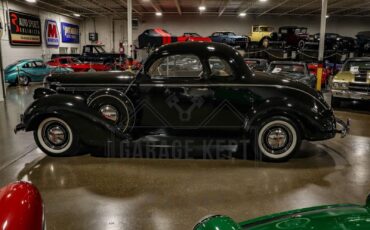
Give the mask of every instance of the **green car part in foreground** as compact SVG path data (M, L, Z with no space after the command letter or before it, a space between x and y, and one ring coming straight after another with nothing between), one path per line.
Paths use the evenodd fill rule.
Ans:
M220 215L207 217L198 223L193 230L274 230L338 230L370 230L370 194L364 206L352 204L343 204L320 206L295 210L274 214L238 223L237 223L229 217Z

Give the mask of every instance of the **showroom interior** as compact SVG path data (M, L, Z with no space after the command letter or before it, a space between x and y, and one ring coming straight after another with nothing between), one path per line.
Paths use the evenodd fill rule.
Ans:
M370 1L357 0L59 0L1 0L0 33L1 80L0 97L0 229L163 229L225 230L250 229L370 229Z

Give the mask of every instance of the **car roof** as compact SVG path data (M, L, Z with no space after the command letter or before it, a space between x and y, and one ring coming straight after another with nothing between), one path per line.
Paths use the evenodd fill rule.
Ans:
M19 63L24 62L36 61L40 61L43 62L43 60L39 58L33 58L35 59L30 58L28 59L21 59L17 62Z
M238 51L231 47L222 43L208 42L179 42L175 43L171 43L158 48L149 56L144 65L145 68L159 58L169 55L184 54L193 54L201 58L208 58L212 56L216 56L228 60L234 60L233 65L238 66L237 68L241 71L249 72L249 71L242 57Z

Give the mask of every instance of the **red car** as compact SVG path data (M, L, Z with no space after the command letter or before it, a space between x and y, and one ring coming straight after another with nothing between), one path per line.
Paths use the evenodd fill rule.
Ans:
M51 66L66 67L73 69L76 72L98 71L106 71L111 70L111 66L105 64L93 63L84 63L74 57L60 57L53 59L47 63L47 64Z
M42 199L40 194L36 187L31 184L27 182L15 182L4 187L0 189L0 223L1 229L6 230L40 230L44 229L44 225L43 206Z
M126 59L123 63L119 65L118 63L117 68L124 71L127 70L131 70L136 71L140 69L142 65L143 64L139 61L135 60L131 58L127 58L129 59Z
M183 34L184 35L178 37L178 42L193 41L199 41L208 42L212 42L212 40L208 37L201 37L199 34L190 32L187 32Z
M323 85L327 85L328 83L329 78L332 74L332 71L330 67L327 67L323 69L323 74L321 80L321 84ZM317 76L318 63L311 63L307 65L310 72L316 76Z

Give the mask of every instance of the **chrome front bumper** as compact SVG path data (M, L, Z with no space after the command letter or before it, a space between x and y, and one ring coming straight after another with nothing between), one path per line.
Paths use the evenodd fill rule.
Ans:
M347 134L349 132L350 126L350 119L346 119L348 120L346 122L338 118L336 118L336 133L339 133L341 136L341 138L344 138Z
M347 90L334 90L333 88L332 93L332 95L333 97L342 98L357 100L370 100L370 93L364 92L359 92Z

